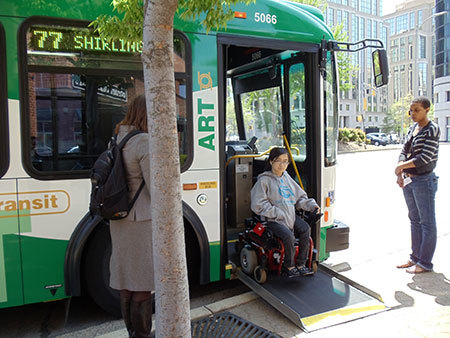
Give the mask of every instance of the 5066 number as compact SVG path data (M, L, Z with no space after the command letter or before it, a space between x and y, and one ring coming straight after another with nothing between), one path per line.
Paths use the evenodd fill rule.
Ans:
M277 22L277 17L274 13L273 15L269 14L262 13L258 12L255 12L254 19L255 22L258 22L272 24L276 24Z

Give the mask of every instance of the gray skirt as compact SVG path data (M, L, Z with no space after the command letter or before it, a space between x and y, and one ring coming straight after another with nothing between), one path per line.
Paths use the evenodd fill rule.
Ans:
M153 258L152 255L152 225L151 221L141 221L141 222L125 220L118 220L116 221L110 221L110 229L112 245L112 252L110 262L110 287L119 290L125 289L131 291L150 291L154 290Z

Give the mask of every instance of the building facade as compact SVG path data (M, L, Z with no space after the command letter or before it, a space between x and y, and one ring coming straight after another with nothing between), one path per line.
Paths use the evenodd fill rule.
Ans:
M434 97L435 109L435 121L439 124L441 131L441 141L450 141L450 0L436 0L435 15L435 34L436 40L435 51L436 55L435 70L435 76L434 89L435 93Z
M356 128L360 128L366 131L377 131L381 128L385 114L388 107L386 87L375 88L374 83L372 65L372 49L367 49L357 52L351 53L351 61L358 69L354 77L350 80L354 88L347 91L341 91L340 96L340 107L339 127ZM326 21L329 26L333 27L341 23L343 24L343 29L347 34L349 42L356 42L367 38L380 39L386 48L387 36L387 26L383 23L382 16L382 0L329 0L326 12Z
M388 51L390 79L388 87L388 102L389 107L402 98L410 94L414 97L421 96L425 96L433 100L434 58L434 47L435 42L433 24L434 0L408 0L396 6L395 12L383 17L389 28L389 42Z

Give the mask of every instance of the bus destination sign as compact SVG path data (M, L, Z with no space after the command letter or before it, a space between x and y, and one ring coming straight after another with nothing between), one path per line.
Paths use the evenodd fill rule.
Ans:
M79 28L77 29L72 28L50 27L33 27L30 29L29 42L29 47L32 51L53 52L74 52L97 53L117 53L121 54L126 53L142 53L142 42L128 42L122 39L112 41L108 41L100 37L91 30Z

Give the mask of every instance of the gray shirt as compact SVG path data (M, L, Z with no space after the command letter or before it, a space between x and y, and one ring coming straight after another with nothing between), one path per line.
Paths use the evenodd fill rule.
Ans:
M293 229L296 215L295 212L296 209L301 209L312 212L319 207L315 200L308 197L306 193L301 188L290 176L286 171L281 177L274 174L270 171L266 171L258 176L258 179L251 191L251 208L257 215L265 217L269 221L273 221L287 226L288 228Z

